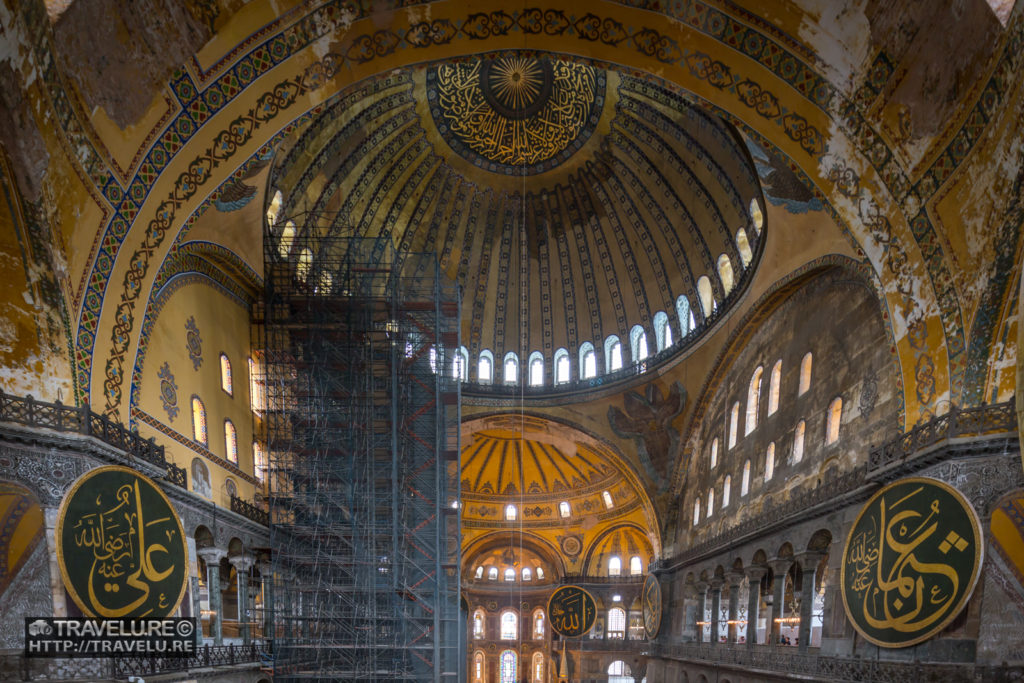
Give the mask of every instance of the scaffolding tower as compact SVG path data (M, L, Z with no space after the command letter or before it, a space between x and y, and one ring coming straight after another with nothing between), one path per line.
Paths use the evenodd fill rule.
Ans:
M277 236L272 229L265 242L265 298L257 328L262 355L265 399L262 424L269 451L269 499L272 578L268 601L275 680L457 681L464 648L459 632L459 381L458 377L460 306L457 287L442 274L435 254L398 254L389 238L355 238L318 234Z

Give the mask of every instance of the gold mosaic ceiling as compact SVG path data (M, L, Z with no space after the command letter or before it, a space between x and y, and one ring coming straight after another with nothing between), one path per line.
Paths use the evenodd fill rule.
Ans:
M613 333L626 342L634 325L644 325L652 352L654 314L665 311L679 339L676 300L685 294L700 323L696 281L708 275L718 302L726 296L716 265L725 254L738 281L744 267L735 236L741 227L751 234L750 201L762 195L746 149L736 130L659 81L553 55L506 52L393 71L354 86L325 105L319 116L289 139L276 152L268 197L283 193L274 236L290 218L300 230L363 236L388 235L401 250L436 252L443 270L462 287L462 343L468 348L472 381L479 352L489 350L500 365L506 353L515 351L524 367L529 354L539 350L545 360L545 375L550 381L555 350L565 347L574 357L587 341L602 353L605 339Z

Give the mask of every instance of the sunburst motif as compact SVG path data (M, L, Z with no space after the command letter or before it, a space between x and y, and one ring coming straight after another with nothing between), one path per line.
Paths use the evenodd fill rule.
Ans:
M542 80L542 69L535 58L511 56L496 60L491 68L489 76L490 87L495 96L506 106L512 109L523 109L534 101L539 93Z

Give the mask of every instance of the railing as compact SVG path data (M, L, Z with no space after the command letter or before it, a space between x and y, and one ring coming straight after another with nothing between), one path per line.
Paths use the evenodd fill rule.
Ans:
M560 578L560 583L564 585L577 584L642 584L646 576L640 575L604 576L565 575Z
M255 522L264 526L269 526L269 512L250 502L232 494L230 501L230 507L231 511L235 512Z
M965 409L955 407L946 414L914 428L897 438L879 447L871 448L869 456L869 469L873 473L913 459L931 446L952 438L999 433L1017 432L1017 421L1014 400Z
M167 467L167 471L165 478L168 482L172 483L184 489L188 489L187 480L187 473L185 469L178 466L168 461Z
M214 667L257 663L270 658L256 643L248 645L201 646L192 657L167 657L152 655L143 655L112 659L115 677L144 674L153 675L162 673Z
M569 642L570 651L605 652L624 651L642 653L649 651L652 644L645 638L611 638L607 637L599 638L592 638L585 636L578 639L571 639L567 640L555 638L552 643Z
M147 440L104 415L92 412L86 404L78 408L64 405L59 401L51 403L36 400L30 395L24 398L13 396L0 391L0 422L9 422L36 428L47 428L64 432L73 432L94 437L136 458L165 469L167 465L163 446L156 444L152 438Z
M794 678L833 681L855 681L863 683L903 683L907 681L941 681L949 683L983 680L1020 680L1015 677L1024 673L1024 667L993 667L971 664L933 663L886 661L871 659L824 656L817 653L801 653L771 646L711 645L683 644L653 644L650 655L657 657L730 665L741 669L748 674L753 671L766 671L790 675Z

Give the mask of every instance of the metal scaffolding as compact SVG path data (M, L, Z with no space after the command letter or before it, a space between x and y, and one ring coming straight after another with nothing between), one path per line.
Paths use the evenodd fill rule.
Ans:
M281 236L272 231L265 241L265 297L259 333L266 395L262 423L269 450L269 500L272 573L268 620L272 625L275 680L457 681L464 646L459 636L459 383L454 364L458 359L460 308L457 287L441 273L435 254L398 254L389 238L324 237L322 229Z

